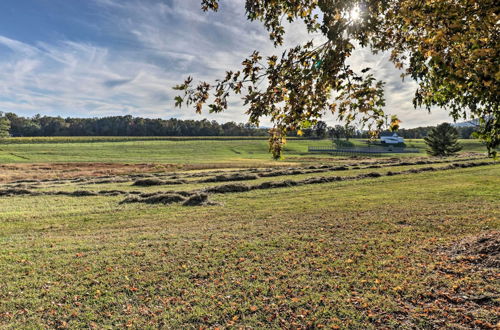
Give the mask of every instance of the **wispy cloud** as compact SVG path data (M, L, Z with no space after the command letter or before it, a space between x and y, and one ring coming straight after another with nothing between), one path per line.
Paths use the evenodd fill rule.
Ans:
M69 116L95 116L129 114L151 117L201 118L190 109L174 109L172 100L176 93L170 88L189 75L202 79L212 80L222 75L225 70L238 68L242 59L258 48L266 54L278 52L269 41L266 32L258 22L248 22L245 18L243 0L223 1L220 13L203 13L200 9L199 0L132 0L128 1L110 0L90 0L99 19L94 22L84 22L88 28L99 33L99 38L90 40L66 37L27 42L0 35L0 110L5 111L15 111L25 115L32 115L36 113ZM387 81L388 112L399 114L406 127L425 125L447 120L446 112L436 111L429 115L422 111L414 110L411 101L415 87L414 83L400 81L399 73L388 60L386 53L375 56L364 50L358 50L352 60L352 65L356 68L371 66L378 78ZM246 119L241 102L234 98L231 110L209 119L242 121ZM312 38L298 25L294 25L287 37L287 44L291 45ZM81 22L81 18L75 17L75 21Z

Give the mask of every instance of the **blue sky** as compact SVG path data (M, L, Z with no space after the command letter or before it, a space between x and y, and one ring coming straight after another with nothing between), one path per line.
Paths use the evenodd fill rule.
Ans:
M199 116L190 109L174 109L172 98L177 94L170 88L190 75L200 79L212 80L222 76L226 69L238 69L240 62L256 48L269 55L278 52L267 39L267 34L259 23L245 20L243 0L223 0L220 13L203 13L200 9L200 0L1 0L0 5L0 111L29 116L36 114L87 117L130 114L135 116L168 118L199 119L205 117L223 122L231 120L244 122L246 118L240 100L234 97L228 111L222 114ZM415 88L414 82L401 82L400 74L387 59L387 54L373 55L367 50L357 50L350 63L356 68L372 66L377 77L386 81L387 112L399 115L403 122L403 128L434 124L450 120L445 111L438 109L429 114L423 109L413 109L411 101ZM285 44L291 45L314 38L306 33L300 24L289 26ZM333 125L335 119L327 117L327 121Z

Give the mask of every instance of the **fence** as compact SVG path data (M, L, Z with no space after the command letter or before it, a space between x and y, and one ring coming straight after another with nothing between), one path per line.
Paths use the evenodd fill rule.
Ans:
M364 154L369 154L376 155L387 154L410 153L419 153L421 150L414 148L379 148L359 147L353 148L337 149L326 147L322 147L308 146L308 152L313 153L328 153L336 155L346 156Z

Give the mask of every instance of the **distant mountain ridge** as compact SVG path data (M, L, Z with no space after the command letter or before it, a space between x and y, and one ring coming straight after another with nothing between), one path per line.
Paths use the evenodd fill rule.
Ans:
M479 126L479 119L473 119L468 121L457 123L453 123L452 126L457 127L475 127Z

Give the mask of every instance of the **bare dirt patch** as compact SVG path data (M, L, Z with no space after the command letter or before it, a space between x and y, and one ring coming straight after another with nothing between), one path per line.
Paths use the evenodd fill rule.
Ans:
M85 178L140 173L150 173L162 171L171 171L176 169L176 165L168 164L129 164L107 163L38 163L36 164L0 164L0 183L5 183L20 180L39 180L62 179Z
M456 260L463 261L485 267L494 268L500 268L500 231L492 231L476 236L470 237L456 243L450 250L450 255Z

